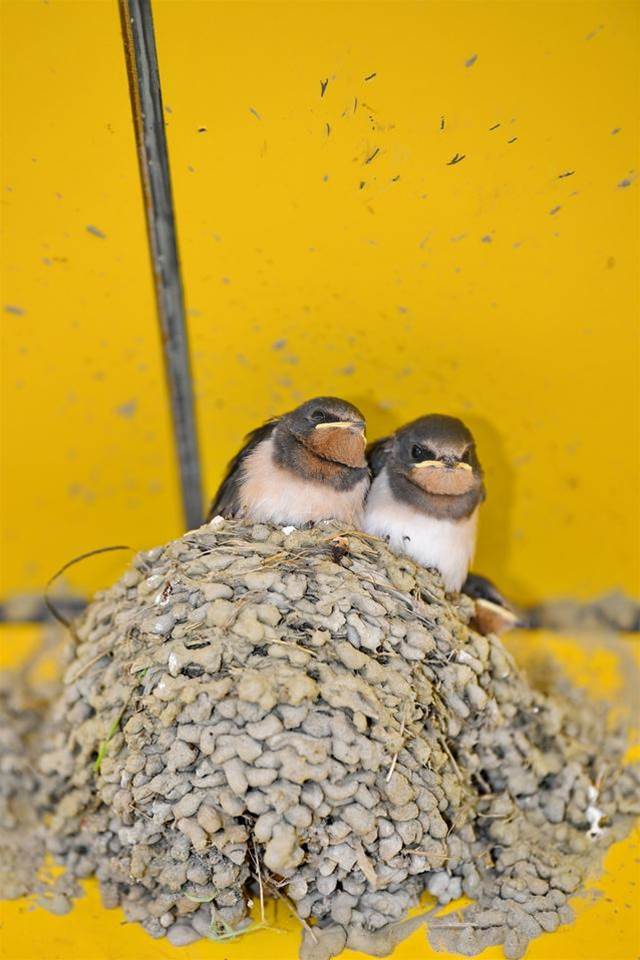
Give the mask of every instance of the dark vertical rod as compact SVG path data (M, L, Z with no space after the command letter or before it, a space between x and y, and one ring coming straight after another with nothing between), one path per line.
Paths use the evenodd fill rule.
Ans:
M175 442L179 460L183 509L187 526L191 528L201 525L203 518L201 478L191 371L181 275L178 254L176 230L160 82L151 5L150 0L119 0L131 100L155 286L157 309L161 331L166 377L170 396Z

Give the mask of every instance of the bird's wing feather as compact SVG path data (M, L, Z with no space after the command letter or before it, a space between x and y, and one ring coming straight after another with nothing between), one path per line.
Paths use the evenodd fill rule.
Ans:
M247 435L244 445L228 464L226 472L218 490L211 503L207 517L207 523L216 516L232 517L236 515L241 505L240 496L240 490L243 478L243 471L247 457L253 452L260 443L266 440L272 435L279 418L273 418Z
M392 437L384 437L367 446L367 458L373 477L377 476L383 468L391 446Z

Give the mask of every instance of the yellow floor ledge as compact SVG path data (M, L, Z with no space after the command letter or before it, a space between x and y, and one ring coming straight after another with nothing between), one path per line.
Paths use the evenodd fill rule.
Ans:
M121 911L102 908L96 882L90 881L85 884L86 895L66 917L55 917L23 901L2 904L0 910L2 922L0 956L4 960L31 960L42 957L54 960L209 960L296 960L300 935L299 926L280 904L276 917L270 910L269 919L274 927L222 944L200 942L190 947L174 948L166 940L152 941L140 926L126 922ZM640 920L637 907L640 876L640 829L636 829L630 837L610 849L605 862L605 872L591 889L596 892L571 901L578 916L575 922L532 942L526 955L527 960L636 960L640 954ZM421 928L395 950L394 960L450 960L458 955L435 952L430 947ZM500 948L492 948L482 953L482 960L498 960L504 956ZM366 960L362 954L346 951L343 960Z

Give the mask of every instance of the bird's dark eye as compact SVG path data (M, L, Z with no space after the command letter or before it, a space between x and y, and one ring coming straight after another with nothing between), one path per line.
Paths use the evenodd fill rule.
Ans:
M316 422L322 422L326 417L324 412L320 410L313 410L310 415L311 419Z
M411 451L412 460L413 459L418 462L428 460L437 460L438 456L432 449L427 446L423 446L419 444L414 444Z
M472 452L471 448L467 448L461 458L462 462L470 465L471 463L471 456Z

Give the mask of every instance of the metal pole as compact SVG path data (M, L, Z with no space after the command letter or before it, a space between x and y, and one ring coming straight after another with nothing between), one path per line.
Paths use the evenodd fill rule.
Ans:
M175 443L179 461L183 510L188 528L199 526L203 519L201 478L191 371L170 175L157 56L150 0L119 0L131 100L155 286L157 309L161 332L166 376L170 397Z

